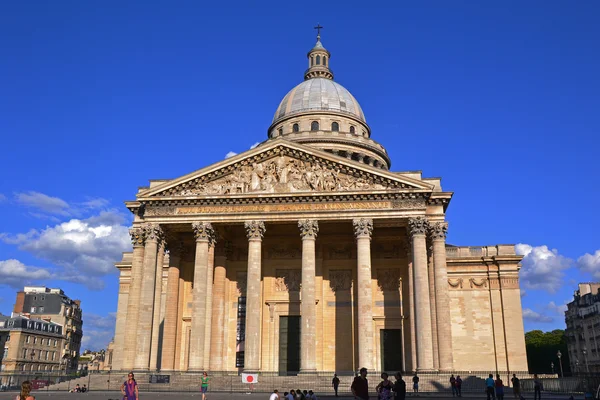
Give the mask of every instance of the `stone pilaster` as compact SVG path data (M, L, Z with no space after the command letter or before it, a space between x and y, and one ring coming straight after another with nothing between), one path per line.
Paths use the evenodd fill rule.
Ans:
M212 325L210 356L209 370L213 371L220 371L224 370L223 358L224 346L225 308L226 282L226 255L225 248L230 246L230 242L219 244L215 247L215 260L213 293L212 312L212 317L214 322Z
M162 284L163 268L166 246L166 241L163 239L160 244L158 251L155 284L152 332L151 344L150 361L149 370L158 370L160 361L159 352L160 326L161 324L160 317L162 293Z
M135 227L129 230L133 246L133 252L131 272L126 319L122 352L123 352L121 368L125 370L132 370L134 366L137 340L137 329L140 313L141 282L143 275L143 264L145 247L145 231L140 227Z
M417 371L417 365L416 334L415 325L415 308L414 285L414 271L412 257L412 248L411 244L406 244L406 251L408 262L408 292L409 304L408 311L409 309L410 338L411 360L410 358L411 365L409 371Z
M314 220L300 220L298 224L302 241L301 302L301 359L300 372L316 372L316 351L317 345L316 322L317 313L316 306L315 279L316 268L315 245L316 238L319 230L318 221Z
M433 246L434 274L435 278L436 298L437 327L438 337L441 339L439 345L439 367L441 371L449 372L453 370L452 337L448 287L448 280L445 243L447 231L447 223L436 223L431 225L430 230L430 234Z
M216 235L214 235L209 242L207 275L206 298L206 313L205 334L204 353L203 351L204 359L204 365L207 370L209 367L211 350L212 328L212 321L213 285L214 263L216 239Z
M427 265L429 289L430 302L430 306L432 337L433 364L433 368L438 371L439 367L439 359L437 321L436 300L436 294L434 270L433 259L433 252L431 242L426 238L427 251L428 251L427 259L428 261Z
M171 239L169 245L169 265L167 283L166 304L163 334L163 341L161 361L161 370L169 371L174 370L175 353L177 336L177 329L179 314L178 306L179 304L179 290L180 268L183 246L182 242Z
M249 243L248 248L248 262L247 279L246 302L245 352L244 370L248 372L256 372L260 370L260 356L261 342L260 337L261 329L261 303L260 299L261 295L261 262L262 240L266 229L263 221L245 221L245 227Z
M134 370L148 370L150 365L150 357L152 334L152 326L154 311L154 301L158 252L160 246L163 238L163 233L161 227L157 224L149 223L144 225L145 235L146 235L143 266L143 274L141 288L141 293L138 325L136 339L137 343Z
M193 311L191 321L190 344L189 349L188 370L193 371L205 370L204 359L205 333L206 313L206 300L207 274L209 262L209 243L214 236L214 230L211 224L207 222L194 222L192 225L196 241L196 250L194 268L193 289L192 293L193 301Z
M374 357L373 340L374 332L373 321L372 298L371 259L371 237L373 229L373 220L362 218L353 220L354 231L357 243L357 275L358 309L358 356L359 368L363 367L372 370Z
M409 229L412 242L412 247L414 278L415 318L415 328L417 341L417 371L429 371L433 370L433 351L429 288L427 266L427 259L426 236L428 225L427 220L423 217L409 218Z

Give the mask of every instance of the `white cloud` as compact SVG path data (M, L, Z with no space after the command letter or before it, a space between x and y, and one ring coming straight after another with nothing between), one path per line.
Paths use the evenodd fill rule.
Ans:
M10 235L0 233L0 239L7 243L18 245L20 250L27 251L39 258L47 260L63 268L60 275L60 279L83 284L94 290L103 288L102 276L115 272L114 263L122 258L120 253L131 250L131 246L127 227L121 224L126 220L123 215L114 211L103 211L98 215L85 219L73 219L42 230L32 230L24 234Z
M232 157L238 154L238 153L231 151L230 151L225 155L225 159L231 158Z
M531 322L535 322L548 323L553 322L553 318L546 315L541 314L532 310L528 308L526 308L522 310L523 319Z
M516 250L517 254L524 255L520 276L520 280L524 287L530 289L538 289L545 290L551 293L555 293L563 284L564 271L572 267L574 261L569 258L560 255L556 249L551 250L545 245L533 247L527 244L516 244Z
M600 250L595 250L597 251L593 254L594 255L587 253L582 256L578 258L577 263L578 267L583 271L588 273L592 275L594 279L600 279Z
M565 304L560 305L556 305L554 301L550 301L546 307L546 309L558 315L560 315L564 316L564 312L567 311L567 305Z
M65 201L57 197L52 197L45 194L33 191L31 191L24 193L15 193L15 199L18 203L27 207L38 209L47 213L66 216L69 215L69 204Z
M91 313L85 313L83 317L84 321L83 329L82 348L83 349L95 351L107 348L108 343L113 339L116 321L116 313L109 313L105 316L103 316Z
M52 278L52 274L48 269L27 266L21 262L15 259L7 259L9 260L0 261L0 286L2 284L16 288L21 288L28 283Z

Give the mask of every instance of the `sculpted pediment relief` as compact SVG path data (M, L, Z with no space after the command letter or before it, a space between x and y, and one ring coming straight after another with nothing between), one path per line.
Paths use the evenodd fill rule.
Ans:
M228 162L221 162L219 168L206 168L198 172L196 176L189 175L142 194L154 197L182 197L197 196L287 193L371 191L393 189L431 189L425 184L421 185L417 182L405 182L393 177L387 171L375 172L344 162L330 159L325 154L321 157L290 147L285 143L277 146L270 146L262 151L250 151L246 157Z

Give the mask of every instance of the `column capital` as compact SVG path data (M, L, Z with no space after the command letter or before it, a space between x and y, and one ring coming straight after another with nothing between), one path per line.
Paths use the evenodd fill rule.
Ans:
M445 222L436 222L438 223L434 223L430 224L429 229L429 234L432 241L440 240L444 240L446 239L448 224Z
M298 225L300 232L301 239L312 239L312 240L316 239L317 235L319 231L318 220L306 220L299 220Z
M145 234L145 238L146 242L150 241L154 241L160 244L164 239L164 232L159 224L153 223L146 223L143 227Z
M426 235L428 230L429 224L428 220L425 217L419 216L418 217L410 218L408 220L409 233L411 237L418 235Z
M197 221L192 223L192 227L194 231L194 235L197 242L206 241L210 245L214 242L215 232L210 222L201 221Z
M248 240L262 240L263 237L266 230L265 226L264 221L258 221L254 220L252 221L247 221L243 224L246 230Z
M373 230L373 220L366 218L359 218L353 220L354 233L357 239L361 237L366 237L371 238Z
M129 229L129 234L130 234L133 247L143 247L145 243L145 230L141 227L133 227Z

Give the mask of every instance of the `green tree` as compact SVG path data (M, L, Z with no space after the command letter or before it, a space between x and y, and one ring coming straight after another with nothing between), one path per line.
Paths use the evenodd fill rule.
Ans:
M562 353L562 364L565 375L571 374L568 354L566 337L563 330L557 329L550 332L544 332L540 330L533 330L525 334L527 357L530 373L551 373L551 363L554 363L554 373L560 373L559 361L557 355L558 350Z

